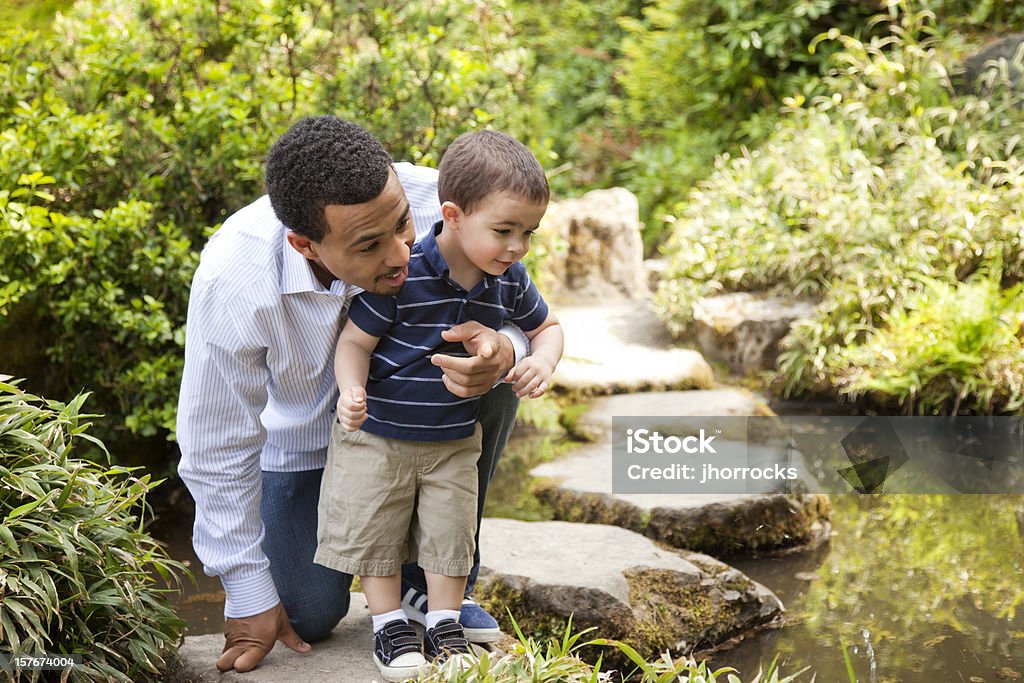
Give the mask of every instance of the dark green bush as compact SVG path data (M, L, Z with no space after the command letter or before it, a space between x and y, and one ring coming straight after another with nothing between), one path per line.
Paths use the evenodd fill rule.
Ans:
M34 397L5 382L0 384L0 606L0 651L17 655L82 654L83 664L70 670L70 681L137 681L154 677L164 671L168 655L178 644L185 625L174 613L166 597L188 572L181 564L168 558L162 548L145 532L146 494L157 484L147 475L137 478L131 468L106 467L76 456L84 443L103 448L87 433L89 416L80 412L85 399L83 394L66 404ZM13 680L37 680L30 670L6 671Z
M300 116L330 112L358 120L379 136L395 158L435 164L444 146L465 129L486 124L513 99L521 55L510 44L508 19L499 8L466 0L440 4L379 0L361 5L359 13L339 4L248 0L229 3L181 3L171 0L81 1L43 35L12 28L0 35L0 324L0 346L10 350L3 371L28 377L33 387L52 395L91 390L102 414L96 430L111 444L127 431L144 437L173 435L189 283L202 245L221 220L262 194L262 158L272 141ZM162 448L133 448L126 441L115 457L166 468Z

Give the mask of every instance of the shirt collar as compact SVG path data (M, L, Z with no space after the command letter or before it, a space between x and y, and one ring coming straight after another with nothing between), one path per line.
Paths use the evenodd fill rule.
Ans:
M329 294L346 298L351 298L362 290L343 281L337 279L332 282L330 288L325 288L316 277L309 260L302 255L287 242L287 228L282 238L283 260L281 282L281 288L282 294L293 294L309 292L323 294Z
M448 278L449 274L449 268L443 256L440 252L437 242L437 237L441 232L443 228L443 221L437 221L431 230L420 240L419 245L424 258L431 268L434 274L443 277Z

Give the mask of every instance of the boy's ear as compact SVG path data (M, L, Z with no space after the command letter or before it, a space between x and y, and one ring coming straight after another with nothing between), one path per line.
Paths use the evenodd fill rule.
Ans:
M441 214L446 226L450 226L457 230L459 222L464 215L464 213L460 207L450 201L445 201L441 207Z
M286 238L289 244L297 251L306 258L312 260L316 260L318 256L316 249L316 243L308 238L291 231L287 231Z

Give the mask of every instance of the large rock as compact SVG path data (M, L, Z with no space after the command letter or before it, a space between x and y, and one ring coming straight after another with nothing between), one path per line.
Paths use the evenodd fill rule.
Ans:
M1024 63L1015 59L1019 52L1024 52L1024 33L1009 34L990 43L976 53L965 59L962 63L952 70L953 74L952 82L957 91L962 94L970 93L985 97L991 94L994 85L998 83L998 76L1005 62L1005 74L1013 88L1019 92L1024 90ZM991 81L985 77L991 73L994 78Z
M674 347L663 326L644 302L621 302L597 306L567 306L554 308L565 332L565 351L554 377L554 384L564 391L587 395L673 389L707 388L713 384L713 371L698 351Z
M613 416L669 416L675 421L688 416L721 416L770 415L768 408L744 391L727 389L712 391L671 392L594 398L589 412L579 418L577 427L595 440L558 460L535 467L530 474L540 479L533 488L537 497L551 506L557 518L568 521L620 526L673 546L719 555L729 555L812 547L828 539L831 505L827 496L799 494L625 494L612 492L612 440L611 425Z
M707 648L776 621L784 607L775 595L737 570L708 556L660 548L648 539L619 527L551 522L525 522L502 519L484 519L481 530L480 544L483 563L475 593L492 607L493 614L503 617L506 632L511 630L505 607L510 611L525 634L561 635L567 619L572 616L574 632L596 626L596 636L623 640L650 659L669 649L676 655ZM613 650L588 653L591 659L602 653L605 662L622 662Z
M698 345L708 357L727 363L733 372L745 373L774 368L779 353L778 342L788 334L793 321L810 316L816 307L816 303L776 297L757 296L747 293L732 293L699 299L693 307Z
M546 296L576 301L603 301L645 297L648 293L643 258L643 248L637 198L624 188L591 191L580 198L551 203L544 218L539 235L547 248L541 285Z

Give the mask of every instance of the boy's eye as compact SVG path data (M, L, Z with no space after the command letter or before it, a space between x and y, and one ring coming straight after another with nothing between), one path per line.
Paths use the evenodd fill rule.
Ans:
M511 233L511 230L507 229L494 229L495 232L500 235L507 235Z

